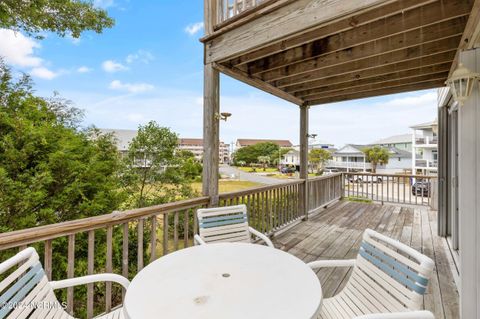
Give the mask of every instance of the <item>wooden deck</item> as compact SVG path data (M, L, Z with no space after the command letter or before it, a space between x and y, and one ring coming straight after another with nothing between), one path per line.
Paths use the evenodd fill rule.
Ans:
M309 220L298 225L274 239L276 247L287 251L308 262L319 259L348 259L355 258L359 247L363 231L367 228L371 228L402 242L431 257L436 262L436 267L426 294L424 298L424 307L434 313L436 319L445 318L459 318L459 301L457 289L451 272L446 240L437 236L436 212L424 207L403 207L392 205L386 205L359 203L340 201ZM329 297L340 291L348 279L350 270L338 268L319 270L318 275L322 283L324 297Z

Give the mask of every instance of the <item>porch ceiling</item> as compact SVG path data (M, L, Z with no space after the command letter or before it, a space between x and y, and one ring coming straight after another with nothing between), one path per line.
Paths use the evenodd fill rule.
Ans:
M225 49L222 54L218 54L219 47L225 44L231 31L205 38L207 62L212 62L221 72L296 104L314 105L438 87L442 87L454 65L458 50L474 46L475 38L479 36L480 0L398 0L394 1L378 1L375 5L319 23L279 39L249 48L241 52ZM256 19L243 22L241 29L256 28ZM284 14L291 14L287 5L276 10L287 10ZM215 59L209 59L211 49L216 54ZM307 8L311 10L323 10L318 6ZM270 22L269 27L276 28L275 22ZM238 37L239 42L250 40ZM302 19L300 12L295 19Z

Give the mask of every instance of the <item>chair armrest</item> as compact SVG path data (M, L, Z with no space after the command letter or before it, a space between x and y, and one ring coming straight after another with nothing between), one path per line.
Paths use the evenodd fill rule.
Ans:
M267 245L268 246L272 248L275 248L273 244L269 238L265 235L262 233L251 227L249 227L249 229L250 233L263 240Z
M196 243L200 245L205 245L206 243L197 233L196 235L195 233L194 238L195 243Z
M433 314L431 312L427 311L411 311L409 312L388 313L378 314L370 314L357 317L354 318L356 319L435 319Z
M308 263L307 265L311 268L314 269L328 267L354 267L356 262L355 259L350 259L348 260L320 260Z
M119 284L126 289L127 289L130 283L128 279L122 276L115 274L106 273L104 274L98 274L68 279L57 281L51 281L50 284L54 290L57 289L61 289L75 286L88 284L98 282L114 282Z

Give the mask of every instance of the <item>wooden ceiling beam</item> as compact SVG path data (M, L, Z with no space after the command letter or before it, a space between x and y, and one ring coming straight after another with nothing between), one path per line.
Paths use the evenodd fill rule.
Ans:
M358 27L372 22L381 19L434 2L439 0L399 0L387 4L364 12L359 12L353 15L338 20L331 23L323 24L305 32L299 36L291 37L269 45L262 48L242 55L230 61L231 65L239 66L268 56L274 54L300 46L305 44L331 35Z
M285 77L297 75L323 66L332 65L337 65L360 59L406 49L424 44L440 42L443 39L457 38L462 35L467 19L466 15L452 20L445 21L435 25L431 25L424 28L412 30L405 33L381 39L324 55L308 60L292 64L285 67L276 69L263 73L259 76L263 81L271 82ZM456 43L452 44L453 47L457 47L459 38Z
M389 74L397 74L401 72L404 72L432 67L444 64L450 65L455 55L455 50L434 55L383 66L376 68L372 68L365 70L344 73L342 74L337 74L309 82L283 87L282 89L291 94L298 92L322 87L328 85L332 85L376 77Z
M240 70L226 67L220 64L214 63L214 67L219 71L233 78L248 84L257 88L263 91L288 101L297 105L302 105L304 101L290 94L267 83L254 78L249 77L249 76Z
M323 99L310 100L306 101L306 104L311 106L344 101L358 99L380 96L422 90L437 88L444 86L444 79L440 79L427 82L408 84L404 86L396 87L384 88L376 90L370 91L365 92L353 93L349 95L344 95L322 98Z
M355 93L367 92L377 90L384 88L401 87L410 84L428 82L439 80L445 81L447 78L449 70L437 73L422 75L420 76L400 79L396 79L385 81L373 83L366 83L349 87L342 87L338 88L332 87L325 91L318 91L302 98L307 101L337 96L348 95Z
M386 86L394 81L406 81L410 80L415 83L418 78L429 77L427 76L435 77L446 72L449 72L451 63L445 63L443 64L427 67L382 75L375 77L367 78L354 81L346 82L339 84L330 84L322 87L301 91L294 94L296 96L302 99L310 98L312 96L324 94L323 95L345 89L356 89L360 90L365 87L374 84L385 84Z
M437 1L415 9L405 11L389 17L380 19L368 24L358 26L347 31L339 32L325 37L319 38L312 42L274 54L259 60L249 63L247 69L249 73L254 75L296 63L304 61L330 53L362 44L389 37L435 24L461 16L465 16L470 13L471 5L468 0L460 3L456 1L449 0L447 1ZM462 30L466 23L466 17L463 23ZM430 29L424 32L430 32Z
M366 58L357 60L351 60L346 63L338 65L327 65L317 68L312 68L308 71L297 75L285 77L270 83L277 87L283 87L312 81L329 76L350 72L370 69L415 59L445 52L456 50L460 36L454 36L454 37L428 43L375 56L370 56Z

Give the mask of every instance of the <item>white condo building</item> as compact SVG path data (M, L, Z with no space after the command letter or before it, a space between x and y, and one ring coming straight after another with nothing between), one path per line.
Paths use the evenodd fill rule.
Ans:
M415 125L411 127L413 131L412 138L412 170L413 174L426 175L437 175L438 167L438 148L437 125L437 121L436 121Z

